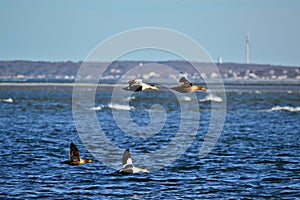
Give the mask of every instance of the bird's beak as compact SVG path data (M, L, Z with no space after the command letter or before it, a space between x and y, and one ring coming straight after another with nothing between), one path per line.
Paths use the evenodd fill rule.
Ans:
M159 90L157 86L155 85L151 85L151 88L155 90Z
M205 91L206 91L206 88L204 86L200 86L200 90Z

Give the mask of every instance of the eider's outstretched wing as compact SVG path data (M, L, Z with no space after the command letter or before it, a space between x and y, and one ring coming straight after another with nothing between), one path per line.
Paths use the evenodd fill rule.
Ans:
M186 88L187 87L191 87L193 84L184 77L183 77L181 78L180 78L179 82L179 86Z
M131 80L128 82L129 86L136 85L142 85L143 83L141 79L134 79L136 80Z
M71 159L75 157L77 157L79 159L80 158L79 151L75 144L72 142L71 141L70 148L70 159Z
M128 164L128 159L131 158L129 149L128 149L124 151L122 159L122 165L124 166Z

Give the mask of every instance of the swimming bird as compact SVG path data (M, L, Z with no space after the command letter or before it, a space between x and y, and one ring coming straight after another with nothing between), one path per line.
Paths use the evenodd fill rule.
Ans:
M179 86L173 87L171 89L181 93L188 93L192 92L196 90L199 90L206 91L206 88L203 86L196 86L194 85L184 77L183 77L181 78L180 78L179 82Z
M122 169L119 170L115 173L124 174L129 174L143 172L150 172L147 169L143 168L139 168L134 166L132 162L132 160L129 149L128 149L124 151L122 159L122 165L123 165Z
M63 164L76 165L87 163L90 163L94 161L91 159L84 159L80 158L79 151L75 144L72 142L71 141L70 148L70 159L63 162L62 162Z
M143 83L141 79L134 79L136 80L132 80L128 82L129 86L122 89L124 89L124 90L137 92L142 91L149 89L158 90L158 89L156 85L152 85L145 83Z

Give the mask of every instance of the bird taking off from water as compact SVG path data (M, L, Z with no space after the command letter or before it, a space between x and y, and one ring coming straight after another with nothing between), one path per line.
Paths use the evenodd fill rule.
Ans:
M142 172L150 172L147 169L143 168L139 168L134 166L132 162L132 160L129 149L128 149L124 151L122 159L122 169L119 170L115 173L122 174L130 174Z

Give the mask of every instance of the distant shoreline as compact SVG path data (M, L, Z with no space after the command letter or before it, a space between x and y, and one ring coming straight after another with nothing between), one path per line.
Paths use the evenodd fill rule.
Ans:
M85 63L89 73L85 74L81 79L98 79L96 71L100 69L104 70L103 74L101 74L101 79L106 80L118 80L135 67L142 67L149 63L148 67L155 63L167 66L172 68L180 74L184 74L189 79L194 82L202 77L207 80L216 78L216 76L229 83L234 82L242 83L255 82L265 82L269 84L271 82L286 82L291 83L300 81L300 66L288 66L264 64L223 63L207 63L180 61L160 61L156 62L144 61L116 61L107 66L109 63L105 62ZM74 81L81 66L82 62L69 62L25 61L0 61L0 81L5 82L14 81L31 80L42 81L40 82L63 80L66 82L70 82ZM163 74L154 71L155 75L159 75L162 80L168 78L168 74ZM218 67L220 74L217 74L211 70L212 65L216 65ZM139 74L140 76L151 77L150 74ZM194 68L201 69L201 74ZM137 76L136 78L141 78Z

